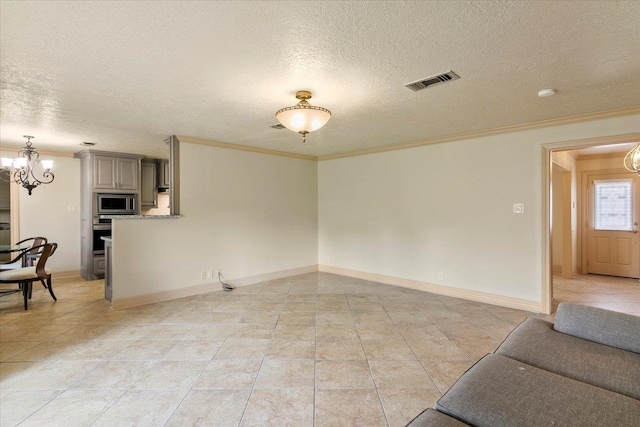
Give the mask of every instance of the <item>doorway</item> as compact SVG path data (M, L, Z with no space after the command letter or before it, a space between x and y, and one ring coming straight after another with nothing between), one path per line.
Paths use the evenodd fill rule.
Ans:
M606 277L594 275L603 270L588 270L589 247L593 256L600 256L599 260L621 265L626 265L634 269L636 264L640 265L640 252L634 249L634 243L640 239L631 236L638 236L637 225L630 229L629 212L609 212L602 217L609 220L623 221L622 230L596 230L598 234L588 233L587 224L594 226L595 204L591 210L587 208L596 202L595 195L589 196L589 188L605 190L602 202L613 202L612 206L600 206L599 209L621 209L620 204L627 203L634 208L632 225L640 219L640 184L636 184L639 179L637 174L629 174L624 168L622 162L623 155L640 142L640 133L633 134L549 144L543 145L543 175L545 212L544 225L544 247L542 309L543 313L552 313L554 305L554 278L562 287L587 280L598 283L602 278L603 287ZM635 292L640 291L638 280L621 279L632 284ZM603 236L601 232L614 232L613 236ZM611 191L620 186L618 194ZM622 180L625 184L616 184L616 180ZM597 305L597 296L591 301ZM626 271L619 275L630 276ZM627 196L634 194L633 201ZM566 296L571 293L558 293ZM619 274L614 271L608 274ZM604 228L599 223L598 228ZM607 183L613 180L614 184Z

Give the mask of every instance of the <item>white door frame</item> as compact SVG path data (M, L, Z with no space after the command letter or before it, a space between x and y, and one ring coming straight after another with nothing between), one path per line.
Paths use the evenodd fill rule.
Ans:
M551 183L552 163L551 155L553 151L576 149L602 145L626 143L640 141L640 132L620 135L567 141L543 144L541 147L542 153L542 194L543 198L542 202L543 212L542 218L543 222L542 245L543 250L542 271L542 297L541 312L547 314L551 314L552 308L552 270L551 247L551 194L550 187Z

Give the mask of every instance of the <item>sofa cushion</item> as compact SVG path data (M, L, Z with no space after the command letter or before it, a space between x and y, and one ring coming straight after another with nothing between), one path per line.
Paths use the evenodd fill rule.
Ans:
M635 399L549 372L500 355L488 354L463 374L437 403L437 409L464 422L478 427L523 426L617 426L637 426L640 418L640 401Z
M598 308L561 302L556 313L554 329L560 332L602 344L640 353L640 317L628 314L615 312Z
M454 418L430 408L428 408L411 421L406 427L468 427L468 425Z
M495 353L512 358L533 366L635 398L640 400L640 354L600 344L555 331L552 324L541 319L529 318L513 331L498 348Z

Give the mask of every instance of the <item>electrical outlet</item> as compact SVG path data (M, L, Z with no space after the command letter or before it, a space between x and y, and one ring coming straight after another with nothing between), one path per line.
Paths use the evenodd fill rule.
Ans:
M513 213L517 214L521 214L525 212L525 207L524 203L517 203L513 204Z
M213 274L214 274L213 270L211 270L207 272L207 277L208 279L212 279L213 278Z
M439 272L437 276L438 280L440 281L444 280L444 274L441 272Z
M207 279L207 273L206 271L202 271L201 274L201 279L203 280Z

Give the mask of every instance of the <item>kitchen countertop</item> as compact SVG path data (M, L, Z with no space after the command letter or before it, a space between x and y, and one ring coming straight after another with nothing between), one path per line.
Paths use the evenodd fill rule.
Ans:
M180 218L180 215L99 215L99 219L171 219Z

